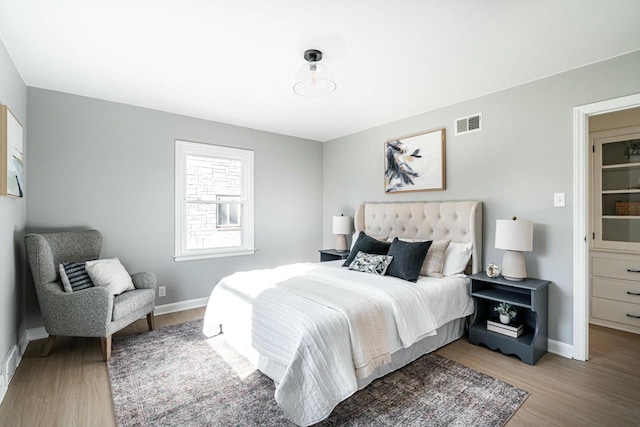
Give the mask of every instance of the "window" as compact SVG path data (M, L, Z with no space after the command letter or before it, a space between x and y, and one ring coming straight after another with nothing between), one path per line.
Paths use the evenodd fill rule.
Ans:
M241 205L238 203L217 204L217 228L240 227L241 209ZM222 201L237 201L240 199L235 196L217 196L217 200Z
M175 261L181 261L218 257L253 254L255 252L253 232L253 151L184 141L176 140L175 159L175 209L176 213L175 236Z

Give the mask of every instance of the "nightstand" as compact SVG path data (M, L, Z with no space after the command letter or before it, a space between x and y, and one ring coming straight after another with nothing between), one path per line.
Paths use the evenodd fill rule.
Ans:
M471 282L471 294L475 304L475 312L469 328L469 340L473 345L484 344L492 350L498 350L505 354L515 354L524 362L533 365L547 352L548 317L548 289L549 281L528 278L521 281L510 281L502 277L490 278L484 273L478 273L470 276ZM517 338L500 333L487 330L487 320L495 320L496 316L494 309L501 302L509 303L517 312L516 322L523 324L523 333Z
M323 249L319 250L320 254L320 261L322 262L338 260L342 260L346 259L349 255L350 251L345 251L341 252L334 249Z

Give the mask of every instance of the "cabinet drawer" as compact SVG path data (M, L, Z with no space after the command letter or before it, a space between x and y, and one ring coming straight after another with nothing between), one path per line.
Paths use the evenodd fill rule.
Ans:
M640 304L635 304L598 298L592 298L592 310L591 314L593 317L619 323L640 327L640 318L629 317L628 315L635 316L640 316Z
M594 276L592 284L592 295L595 297L604 298L633 303L640 304L640 282L627 281L623 281L612 279L595 278Z
M594 276L607 277L626 280L640 281L640 260L633 260L615 259L594 257L592 260L592 273Z

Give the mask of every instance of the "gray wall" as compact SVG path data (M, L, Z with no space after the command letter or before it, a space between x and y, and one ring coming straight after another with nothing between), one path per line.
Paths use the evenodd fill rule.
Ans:
M23 318L24 308L24 260L23 240L26 217L26 199L29 195L29 187L25 186L25 198L20 199L5 197L0 197L0 345L0 361L3 360L12 345L16 345L24 330ZM24 132L24 141L26 141L27 105L27 89L4 46L0 40L0 104L7 105L23 126Z
M206 297L220 278L236 271L271 267L284 263L317 260L322 237L322 143L115 103L29 87L28 92L29 143L28 154L29 209L27 215L27 231L90 227L98 228L104 235L103 257L118 256L129 271L153 271L161 285L167 286L167 297L156 299L159 305ZM173 259L174 245L174 138L255 150L255 240L258 251L255 255L176 263ZM34 292L27 296L27 327L41 326Z
M550 292L549 338L565 343L573 343L572 258L572 215L573 107L640 92L640 52L628 55L496 93L327 142L324 151L324 244L331 248L334 238L331 234L330 216L341 213L353 215L356 206L364 201L401 201L480 200L484 202L484 266L493 261L501 264L503 251L494 249L495 220L514 216L534 222L534 251L526 254L528 276L543 278L553 282ZM383 144L386 140L422 131L446 127L446 152L447 190L440 192L422 192L387 195L383 190ZM454 137L453 120L476 113L483 113L483 131ZM553 208L554 192L566 192L568 205L564 208Z

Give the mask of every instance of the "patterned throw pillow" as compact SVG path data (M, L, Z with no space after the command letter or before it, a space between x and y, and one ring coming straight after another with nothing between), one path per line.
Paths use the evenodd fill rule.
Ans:
M94 286L92 281L85 267L87 262L76 262L74 263L63 263L59 265L59 271L61 279L65 292L73 292L89 288Z
M434 277L443 277L442 271L444 267L445 255L446 250L450 243L450 240L440 240L436 241L433 241L427 253L427 255L421 270L420 275Z
M392 256L384 255L369 254L359 251L354 259L348 267L351 270L368 273L379 275L384 275L393 258Z

